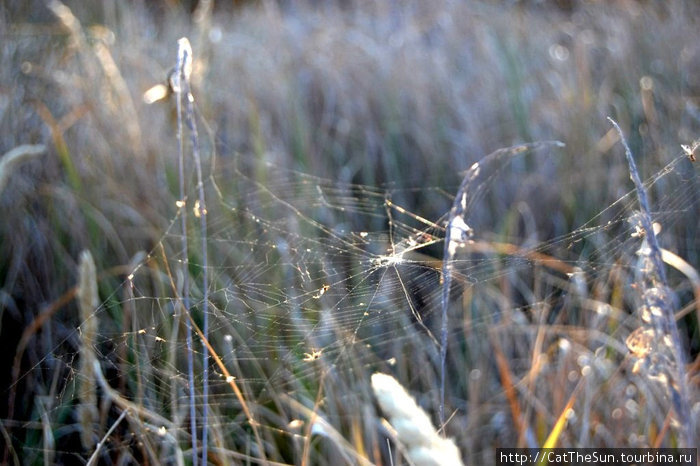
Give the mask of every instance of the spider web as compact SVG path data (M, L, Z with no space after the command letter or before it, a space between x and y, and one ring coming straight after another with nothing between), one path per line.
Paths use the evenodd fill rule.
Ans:
M191 320L201 327L203 286L208 286L209 344L228 372L210 360L211 385L208 406L201 405L202 338L195 341L195 407L216 413L208 422L220 431L233 434L248 429L241 401L230 388L233 381L240 389L259 426L270 432L291 434L293 419L304 417L304 410L320 412L327 419L355 416L322 399L337 386L336 404L351 403L372 371L399 372L409 380L439 377L441 272L447 214L457 187L379 187L341 183L239 156L232 160L215 159L204 182L207 198L207 212L199 212L192 182L187 200L174 207L172 221L155 247L137 262L121 287L93 313L101 323L95 351L111 386L123 388L133 402L170 420L168 427L185 444L188 427L188 382L184 328L186 315L181 306L183 273L190 273ZM544 323L564 323L572 328L589 328L592 333L590 352L605 344L624 354L624 335L640 324L633 297L623 298L618 334L603 335L608 327L597 322L611 308L598 303L595 289L609 282L617 269L634 282L641 241L632 222L637 206L631 190L573 232L544 241L499 236L477 221L471 237L460 246L453 260L448 349L450 360L447 377L448 413L465 409L465 385L472 369L458 364L475 363L480 354L472 339L488 333L487 329L514 320L527 328ZM645 182L648 189L656 190L654 220L668 230L697 231L697 173L682 153ZM467 188L466 222L475 217L517 150L482 165L483 172ZM188 271L183 270L179 217L185 208L190 212ZM417 196L431 197L444 206L443 215L426 214L405 205ZM208 263L202 263L195 217L207 214ZM562 150L543 144L532 148L550 161ZM674 280L683 304L693 300L681 276ZM437 411L438 386L435 382L423 403ZM697 240L687 235L685 247L697 251ZM541 319L536 311L544 307L554 310ZM75 366L74 354L65 360L69 368ZM205 266L208 272L208 283L200 282ZM559 318L556 310L567 309L568 316Z

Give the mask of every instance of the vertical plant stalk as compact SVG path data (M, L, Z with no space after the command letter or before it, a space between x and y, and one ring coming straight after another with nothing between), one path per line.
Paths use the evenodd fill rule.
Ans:
M190 420L193 466L198 466L197 441L197 422L195 404L195 388L192 328L190 319L189 274L189 261L187 223L187 196L185 186L185 170L182 99L182 83L191 71L191 51L188 55L178 42L177 62L175 72L171 77L170 85L176 97L177 123L177 130L179 157L179 200L177 204L180 210L181 238L181 251L183 263L183 277L182 306L179 307L178 320L181 321L183 311L188 314L185 318L186 334L186 342L189 395Z
M444 427L445 417L445 395L446 373L446 362L448 339L448 311L450 296L450 290L454 265L453 261L458 247L473 236L473 231L466 223L463 217L466 212L467 204L467 186L479 175L479 164L475 163L468 171L461 184L449 215L444 242L444 250L442 266L442 288L441 305L442 315L440 357L440 386L439 417L440 427Z
M525 152L550 146L563 147L564 143L557 141L534 142L496 150L472 165L463 178L448 216L445 235L442 268L441 322L440 345L440 380L439 419L442 429L445 421L446 360L448 343L449 326L448 315L454 258L457 252L458 248L470 242L474 232L465 220L470 207L478 197L478 193L472 189L475 185L478 189L482 184L475 181L482 177L485 183L492 181L497 171L504 167L507 162L514 156Z
M97 434L95 427L98 423L99 414L97 408L97 395L95 383L94 365L93 361L97 361L94 351L98 329L98 321L94 313L99 304L96 276L96 268L92 255L88 250L84 250L80 256L78 296L78 305L81 319L80 330L80 360L77 395L79 402L77 409L80 427L81 441L84 449L88 450L94 447Z
M208 384L209 362L209 349L206 343L209 338L208 291L207 225L207 212L202 173L201 160L198 143L198 134L194 112L194 100L191 90L189 78L191 74L193 58L191 46L188 39L184 37L178 40L178 61L180 65L178 72L180 80L180 99L183 92L186 96L185 109L185 119L190 135L192 150L196 173L198 197L194 207L195 216L199 218L200 226L202 262L202 277L203 299L201 312L203 317L202 331L204 340L202 344L203 362L202 375L203 379L202 396L202 464L207 464L208 436Z
M680 336L675 322L674 303L669 294L663 260L663 255L656 236L653 226L647 193L639 175L633 156L622 131L616 121L607 117L618 133L624 148L631 178L634 184L641 210L639 218L644 234L644 238L648 246L648 256L651 270L645 271L646 276L643 284L645 306L649 309L660 308L662 314L661 323L663 331L669 333L672 341L672 351L676 368L675 378L678 392L674 394L674 386L668 385L671 392L671 401L681 426L684 446L689 447L693 446L694 422L690 413L685 370L685 360L680 341ZM661 289L660 293L654 290Z

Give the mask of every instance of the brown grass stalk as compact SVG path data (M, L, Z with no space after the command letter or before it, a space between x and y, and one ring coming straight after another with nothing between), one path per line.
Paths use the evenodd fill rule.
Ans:
M495 338L492 338L492 346L502 386L511 411L511 415L519 441L526 438L526 430L527 430L520 405L508 362L499 345L495 343Z
M651 321L646 324L653 324L654 330L661 333L661 338L656 338L659 343L666 334L670 337L670 348L675 365L675 371L668 369L673 380L668 381L671 401L679 420L682 443L686 448L694 445L694 420L691 414L685 366L685 356L682 347L674 313L674 300L667 284L666 273L664 267L663 254L654 229L647 192L640 178L634 158L621 129L615 120L607 118L617 131L624 148L630 174L635 187L640 207L639 221L643 230L644 242L642 250L646 244L649 251L641 253L646 257L642 272L643 279L641 284L646 311L651 314ZM655 345L655 351L663 351L663 345ZM654 309L658 309L661 315L657 315Z
M86 250L80 254L78 294L78 306L80 313L80 362L77 377L77 396L79 404L77 408L77 412L80 428L82 445L87 450L92 449L96 442L96 426L98 421L97 396L95 382L94 363L97 359L94 349L98 330L98 320L95 312L100 303L97 288L96 268L91 253Z

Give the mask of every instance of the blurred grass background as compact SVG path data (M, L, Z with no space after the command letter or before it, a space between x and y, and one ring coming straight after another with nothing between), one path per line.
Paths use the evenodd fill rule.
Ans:
M449 197L425 195L434 187L453 194L465 169L490 151L517 143L553 139L567 143L559 157L516 160L473 214L475 223L511 239L529 234L535 243L570 233L631 189L627 169L614 147L617 140L605 118L610 115L622 124L645 178L658 171L700 135L700 7L697 2L618 1L614 2L374 2L353 0L334 2L254 2L233 5L222 2L65 2L79 24L56 3L7 1L0 5L0 136L0 155L22 144L45 144L47 153L20 165L0 194L0 288L2 393L17 392L13 406L0 405L0 417L16 451L25 451L27 463L41 463L41 404L57 393L69 401L71 366L54 354L77 352L77 313L72 302L80 251L90 249L98 267L100 296L119 302L124 296L113 297L141 252L154 250L175 215L177 151L173 105L166 101L146 106L141 95L155 83L164 82L173 63L176 39L189 36L196 58L193 80L199 113L209 126L202 130L205 153L215 152L220 167L238 156L251 161L250 176L264 184L266 163L342 182L393 188L426 188L400 190L400 205L427 218L437 219L449 209ZM663 245L698 268L698 193L693 192L695 214L669 221ZM71 451L71 423L70 402L51 412L58 450ZM472 452L514 440L512 431L502 439L491 433L481 439L464 434L458 443ZM688 322L689 350L695 356L699 349L697 322ZM609 428L614 447L629 444L626 431ZM30 339L17 364L14 359L23 331ZM654 187L657 200L673 189L664 183ZM124 319L116 312L110 325L116 333ZM522 212L504 215L516 198ZM23 376L13 385L13 363ZM44 312L51 315L39 327L36 319ZM61 456L63 462L77 461L78 454ZM693 300L687 289L682 305ZM282 452L277 460L293 461Z

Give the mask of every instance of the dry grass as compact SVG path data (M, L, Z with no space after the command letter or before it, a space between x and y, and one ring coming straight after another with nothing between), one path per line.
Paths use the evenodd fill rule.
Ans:
M94 371L96 358L94 348L97 342L98 328L98 319L95 313L99 306L100 302L97 290L97 276L94 261L89 251L81 252L79 270L78 305L80 312L80 364L77 377L78 387L77 391L78 405L76 409L81 431L81 442L84 449L88 450L93 449L97 442L95 428L98 422L98 409L96 383L96 377Z
M31 159L45 152L45 147L41 145L24 145L15 148L3 155L0 159L0 193L2 192L10 179L14 169L23 162Z
M176 464L192 461L191 430L201 441L204 412L209 418L208 460L222 464L353 464L400 464L408 456L387 430L371 392L370 373L391 372L436 422L439 408L440 269L446 217L466 168L498 148L542 140L564 140L566 148L521 157L499 168L495 183L476 192L466 222L477 233L468 250L456 254L450 298L444 433L453 438L467 464L493 464L496 446L675 446L682 438L667 386L640 376L624 340L644 323L638 238L627 220L638 207L609 115L620 123L648 190L651 215L662 227L659 239L669 289L677 296L679 342L688 360L686 388L691 419L698 414L698 229L697 167L682 154L700 134L700 49L696 41L698 8L694 2L580 4L571 13L551 7L420 1L291 7L247 6L230 13L203 8L191 16L166 7L158 19L135 3L105 2L99 6L55 1L0 6L0 168L0 301L3 392L15 396L9 408L0 407L4 460L11 464L63 463ZM179 192L176 111L172 97L146 106L142 93L167 79L181 36L189 36L195 56L192 72L208 225L203 234L191 215L180 232L177 201L199 199L195 175L186 175L184 195ZM192 384L187 375L186 321L200 329L205 315L211 318L209 335L194 334L212 354L210 399L202 398L202 357L196 359ZM389 235L418 241L398 261ZM175 318L185 289L192 300L192 320ZM45 146L42 157L10 157L15 148L29 155L26 144ZM92 272L78 260L85 249L95 257ZM88 304L80 305L85 295L87 275L96 285ZM210 256L205 281L200 240ZM190 406L187 394L194 384L196 401ZM363 303L374 298L378 314ZM182 237L191 245L183 257Z

